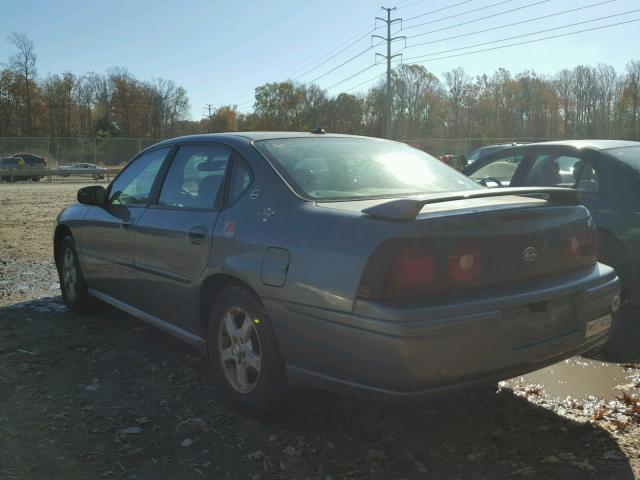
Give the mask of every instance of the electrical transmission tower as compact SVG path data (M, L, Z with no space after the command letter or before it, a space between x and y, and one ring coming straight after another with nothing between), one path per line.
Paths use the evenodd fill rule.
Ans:
M391 50L391 45L393 41L400 39L406 40L406 36L401 36L391 37L391 27L394 22L402 22L402 18L391 19L391 12L396 10L396 7L392 8L380 7L387 12L387 18L376 17L376 23L378 19L386 24L387 28L387 33L386 37L378 35L372 35L372 38L378 38L386 42L387 46L387 51L386 55L376 53L376 56L380 56L386 59L387 65L386 95L385 104L385 130L384 134L387 139L392 139L392 122L393 96L391 80L391 63L392 59L403 54L398 54L392 55Z
M208 111L208 116L210 120L212 115L212 110L214 106L214 104L205 104L205 108L206 107Z

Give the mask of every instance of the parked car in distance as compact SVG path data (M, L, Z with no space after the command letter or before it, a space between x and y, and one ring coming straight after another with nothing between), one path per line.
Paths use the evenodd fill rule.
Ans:
M0 159L0 170L9 171L18 170L18 165L19 159L12 157L5 157ZM9 175L5 173L0 178L3 182L12 182L17 178L12 175Z
M73 175L89 175L96 179L102 179L106 176L107 169L90 163L77 163L72 165L62 166L58 166L58 171L62 177L67 177Z
M26 170L43 170L47 169L47 165L46 158L41 156L29 153L23 153L21 154L15 154L9 157L5 157L0 160L0 170L18 170L22 172ZM44 175L37 175L31 176L24 173L18 173L14 175L2 175L2 181L9 181L26 180L39 181Z
M442 155L438 157L439 160L457 170L460 171L466 166L466 159L464 155L458 154L445 154L447 155Z
M467 157L465 167L472 164L477 161L494 152L504 148L508 148L514 146L525 145L525 143L518 143L514 142L510 143L491 145L477 148L470 153Z
M604 343L619 299L619 281L614 269L596 262L596 229L588 210L580 204L576 190L551 188L487 190L422 151L397 142L344 135L277 132L253 132L188 136L160 142L136 155L106 189L99 185L79 189L78 202L59 213L52 242L63 298L70 310L86 311L97 298L199 347L208 356L219 390L236 405L251 412L267 411L285 396L289 385L302 383L371 397L413 399L487 384L546 366Z
M463 172L473 180L488 187L522 187L526 186L569 187L581 192L582 202L591 212L598 228L599 245L598 260L614 267L621 279L624 298L636 302L640 299L640 143L614 140L568 140L515 146L496 151L468 166Z

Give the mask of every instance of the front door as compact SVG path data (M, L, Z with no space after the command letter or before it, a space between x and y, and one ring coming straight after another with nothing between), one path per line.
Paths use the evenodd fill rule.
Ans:
M180 145L168 169L156 202L144 211L136 226L135 241L136 246L135 263L138 276L138 293L143 303L141 307L146 312L191 332L197 332L197 291L200 277L207 265L212 245L212 236L223 194L225 177L231 158L231 150L226 146L211 143L203 145Z
M166 147L143 153L128 164L112 183L108 191L108 200L106 206L93 206L86 216L79 250L79 254L82 270L89 287L132 305L137 305L137 296L134 292L134 285L136 278L134 266L134 227L150 201L156 179L170 149Z

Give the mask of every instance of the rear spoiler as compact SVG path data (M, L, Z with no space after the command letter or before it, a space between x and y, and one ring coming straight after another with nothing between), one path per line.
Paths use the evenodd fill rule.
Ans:
M475 190L434 194L396 199L363 209L362 213L374 217L388 220L407 221L414 220L425 205L461 200L490 197L506 196L513 195L538 196L546 199L548 203L562 205L578 205L581 201L580 193L576 190L569 188L547 187L512 187L508 188L479 189Z

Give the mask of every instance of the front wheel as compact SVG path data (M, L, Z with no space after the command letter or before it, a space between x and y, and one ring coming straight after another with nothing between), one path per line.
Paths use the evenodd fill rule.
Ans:
M284 366L269 320L261 303L252 293L241 287L232 287L222 291L212 306L208 333L209 357L215 380L225 398L241 410L253 414L262 414L272 410L285 399L288 390Z

